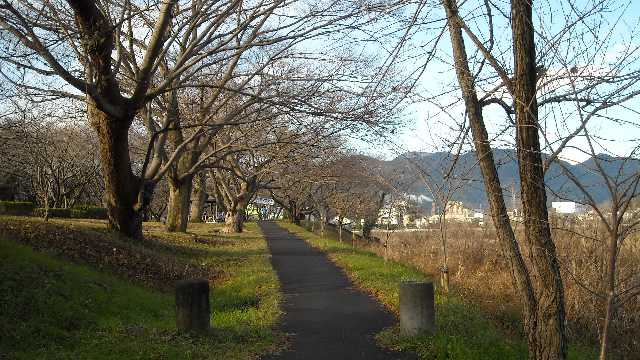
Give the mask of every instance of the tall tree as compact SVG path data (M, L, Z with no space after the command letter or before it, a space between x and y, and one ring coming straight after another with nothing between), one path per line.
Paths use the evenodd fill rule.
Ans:
M531 4L520 0L512 0L512 29L515 76L511 80L488 52L486 56L499 73L504 84L512 94L516 108L517 137L523 210L525 218L525 238L528 252L529 266L525 261L508 217L501 186L482 114L482 105L477 95L474 77L469 68L462 31L466 26L459 15L456 0L445 0L443 5L447 14L448 25L455 61L455 68L465 104L474 142L490 205L491 213L498 237L509 258L517 285L523 300L523 321L528 340L529 356L534 359L565 359L567 350L565 324L564 293L554 244L551 238L546 207L546 197L541 152L539 143L536 95L536 74L535 49L533 39L534 30L531 15Z

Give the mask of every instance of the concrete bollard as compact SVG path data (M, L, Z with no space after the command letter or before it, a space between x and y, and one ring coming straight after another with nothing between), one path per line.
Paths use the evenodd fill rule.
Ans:
M204 333L210 329L210 313L209 290L209 285L208 280L200 279L194 280L185 280L177 282L175 290L176 316L177 327L180 331Z
M422 333L435 333L435 308L434 287L432 282L405 281L400 283L400 290L399 294L400 306L400 326L401 334L405 336L415 336Z

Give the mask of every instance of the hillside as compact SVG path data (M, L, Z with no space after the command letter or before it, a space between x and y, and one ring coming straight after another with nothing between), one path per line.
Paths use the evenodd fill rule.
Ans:
M436 153L416 152L411 152L381 163L387 178L391 179L399 188L411 193L418 193L431 196L424 183L417 174L416 165L428 172L434 181L439 184L443 184L443 172L450 167L453 160L452 154L441 152ZM454 198L474 208L487 208L487 199L475 151L470 151L461 155L454 171L456 181L451 184L456 188ZM511 206L513 199L512 191L516 190L516 199L520 198L518 192L520 181L517 165L517 158L515 150L507 149L496 149L493 154L498 166L498 172L505 194L507 206ZM573 164L563 162L564 166L582 182L593 198L599 203L605 202L611 198L602 178L596 170L596 161L592 158L581 163ZM547 172L545 177L548 189L548 201L556 201L563 199L579 201L585 198L579 189L567 176L560 165L554 163ZM609 176L614 177L620 173L625 176L640 171L640 160L634 159L626 160L602 154L598 156L603 169Z

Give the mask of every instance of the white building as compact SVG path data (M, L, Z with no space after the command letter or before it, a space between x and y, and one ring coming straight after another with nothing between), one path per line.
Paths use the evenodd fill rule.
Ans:
M420 218L425 213L427 213L433 200L427 196L420 194L402 194L397 197L386 199L384 206L379 210L377 222L379 224L392 225L401 225L406 226L415 222L414 218Z
M484 218L484 214L478 210L473 210L466 207L462 202L458 201L450 201L447 205L446 213L446 217L447 221L460 222L482 222ZM437 223L440 221L439 213L435 209L433 214L428 218L428 222L432 224Z
M587 212L587 207L581 204L574 202L564 201L559 202L552 202L552 209L558 214L583 214Z

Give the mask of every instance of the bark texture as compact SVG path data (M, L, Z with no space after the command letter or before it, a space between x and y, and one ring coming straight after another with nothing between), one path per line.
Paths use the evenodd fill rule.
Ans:
M110 227L131 238L142 238L142 217L137 199L140 181L132 172L129 151L128 131L135 113L133 105L122 97L117 81L112 71L111 56L115 44L113 29L108 20L93 2L68 1L74 10L84 52L88 56L85 64L86 78L94 84L87 99L89 121L98 134L100 146L100 160L105 183L104 199L108 214ZM94 101L99 96L100 102Z
M238 208L232 211L227 211L225 215L225 233L241 233L243 230L243 226L245 219L246 212L244 208Z
M207 198L206 185L206 173L202 172L196 176L195 181L193 184L193 192L191 197L191 201L189 221L193 223L198 223L202 222L202 218L204 209L204 205Z
M188 176L184 180L178 181L169 180L169 195L167 211L167 216L166 229L170 232L186 232L188 222L190 206L190 201L192 186L192 177Z
M296 225L300 225L300 215L299 208L297 202L293 200L289 200L287 207L286 205L287 213L289 214L291 222Z
M194 148L198 145L192 143L179 155L179 159L173 164L168 174L169 192L166 229L170 232L186 232L190 209L190 201L193 184L193 177L192 168L195 164L200 153ZM176 129L169 132L168 136L174 147L178 147L185 141L181 124L182 124L178 104L178 96L177 91L171 91L171 100L168 107L169 114Z
M536 60L531 0L512 0L512 28L514 60L514 102L517 130L517 148L521 189L521 194L524 222L524 234L528 247L528 254L532 267L532 279L535 283L537 304L535 335L530 337L529 341L536 341L533 354L529 354L531 359L565 359L567 351L565 324L564 291L555 245L552 239L548 217L543 165L538 132L538 109L536 93L537 81Z
M230 204L227 208L227 211L225 215L225 232L230 233L241 233L243 230L243 225L246 218L246 211L249 201L253 194L249 189L249 186L244 183L242 184L241 191L236 198L231 199Z
M96 108L93 104L89 104L88 115L92 125L97 132L99 138L101 167L105 185L104 200L108 215L110 227L129 237L138 239L142 238L142 214L138 205L138 191L141 180L132 173L129 151L128 132L129 125L123 126L121 119L114 119L102 111ZM130 121L128 118L123 121Z

